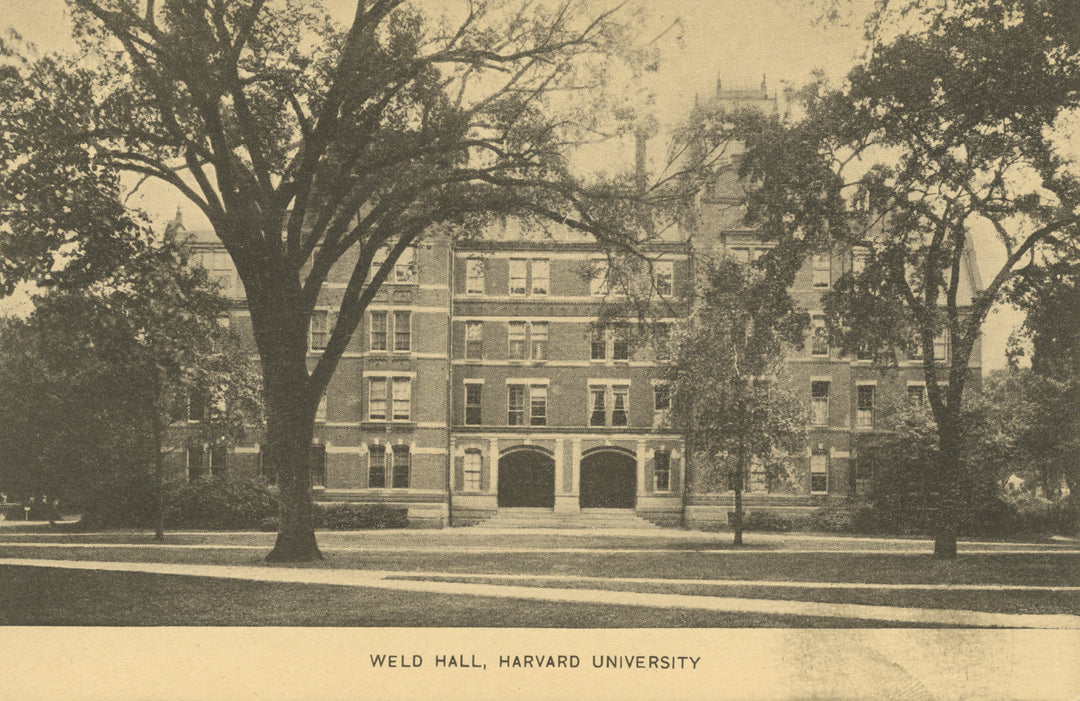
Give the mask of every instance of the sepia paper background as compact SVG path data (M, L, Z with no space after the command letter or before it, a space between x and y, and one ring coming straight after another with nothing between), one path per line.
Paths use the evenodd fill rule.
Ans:
M27 701L42 699L510 699L597 698L626 699L828 699L839 698L1080 699L1080 632L883 630L695 629L583 630L461 629L43 628L0 628L0 699ZM764 76L771 90L801 84L817 66L838 80L860 47L858 27L813 27L801 2L762 0L657 0L654 7L658 28L680 19L681 46L672 45L657 83L661 120L670 123L689 108L696 94L710 94L718 79L732 89L757 87ZM68 33L63 0L0 0L0 27L13 26L45 51L64 47ZM702 658L695 670L594 670L588 662L592 654L645 655L690 655ZM499 670L498 655L577 654L583 665L575 670ZM988 320L983 354L986 371L1002 365L1005 340L1018 319L1014 311L1002 310ZM148 191L137 204L163 220L184 205L175 194ZM419 669L372 669L370 654L420 654L429 662ZM475 655L488 669L434 669L429 659L439 653ZM984 276L1000 258L999 251L979 249ZM328 0L331 10L345 15L354 4L347 0ZM197 211L185 207L185 220L198 227Z

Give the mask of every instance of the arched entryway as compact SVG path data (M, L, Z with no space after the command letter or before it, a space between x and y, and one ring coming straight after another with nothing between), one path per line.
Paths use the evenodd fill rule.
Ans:
M580 508L634 508L636 503L636 457L630 452L612 448L605 448L586 453L582 458L580 466Z
M545 452L534 448L510 449L500 457L498 467L498 506L507 508L522 507L553 508L555 501L555 475L553 458Z

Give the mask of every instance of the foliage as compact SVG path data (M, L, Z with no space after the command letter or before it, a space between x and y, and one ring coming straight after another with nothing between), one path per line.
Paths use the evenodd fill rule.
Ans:
M782 249L793 253L862 251L861 263L841 278L825 301L832 333L847 353L870 350L880 363L896 363L897 353L921 352L929 402L936 423L941 453L940 474L947 475L962 462L959 455L969 360L987 313L1021 265L1061 240L1075 239L1080 229L1080 181L1058 145L1061 124L1080 107L1080 60L1075 3L1065 0L963 0L948 3L922 2L886 3L906 17L905 32L871 31L867 57L849 73L843 88L831 88L820 80L803 91L804 119L789 125L763 118L746 126L747 149L739 172L751 185L747 217ZM972 240L985 229L1006 249L1006 260L981 291L974 288ZM942 555L956 548L943 503L938 544ZM952 347L949 357L935 357L934 339L945 332ZM951 476L942 487L941 497L958 503L960 494L949 495Z
M831 533L874 534L883 531L877 511L869 504L861 503L855 504L830 505L816 509L809 518L806 525L808 530Z
M987 535L1005 535L1013 514L1005 500L1000 478L1002 455L1001 436L980 408L969 410L963 417L956 462L946 476L942 474L938 434L933 418L925 405L907 405L883 416L883 431L870 436L859 448L859 459L869 466L874 476L871 493L871 503L883 529L894 533L933 533L940 527L942 505L960 533Z
M741 494L753 464L761 465L768 480L776 481L785 477L786 455L799 449L805 440L805 407L785 382L782 348L785 341L800 343L805 316L797 313L785 291L774 286L771 279L748 266L726 258L705 265L699 305L672 333L670 358L664 371L671 390L672 407L667 420L686 435L688 454L699 464L698 471L706 485L724 483L736 493L736 543L741 537Z
M258 375L234 336L217 320L227 305L202 269L189 267L186 252L172 242L158 244L144 238L131 258L116 262L108 277L81 288L61 286L37 296L33 313L25 320L8 320L0 334L0 390L7 399L0 409L4 478L33 491L60 497L63 503L92 508L112 490L143 499L153 472L158 472L168 424L187 417L187 395L196 393L213 398L197 425L206 440L234 441L260 419ZM143 507L123 506L123 514L140 514ZM144 508L154 508L152 497ZM136 517L117 516L122 522Z
M633 246L650 197L631 176L584 179L573 174L568 154L573 145L631 133L637 115L621 86L656 65L655 47L636 47L633 29L639 18L630 5L564 0L549 3L485 0L454 5L454 19L438 20L428 4L398 0L358 1L351 25L339 28L316 3L281 0L135 2L112 0L69 0L83 56L31 59L7 44L0 132L8 157L0 163L11 197L29 212L63 209L48 193L66 190L50 177L55 169L91 183L113 184L116 171L166 182L202 210L232 258L245 287L256 342L264 367L269 453L282 482L282 525L274 559L313 559L319 556L312 532L310 478L305 461L319 400L364 312L404 250L432 232L476 235L492 213L588 231L604 243ZM63 219L27 216L6 247L12 276L33 277L65 238ZM310 368L306 365L307 323L333 266L348 276L326 348Z
M745 520L745 529L750 531L765 532L791 532L795 527L795 521L790 518L786 517L767 511L752 511Z
M260 481L228 477L206 477L194 481L176 480L167 485L165 496L165 522L171 528L229 529L258 529L265 520L274 517L277 511L277 495L275 490Z
M316 507L316 527L329 530L362 530L396 528L404 528L408 526L407 508L384 504L323 504Z
M1044 266L1028 266L1012 286L1010 298L1027 313L1022 331L1011 340L1011 370L1002 382L998 398L1007 417L1018 416L1025 420L1013 431L1024 450L1016 472L1034 481L1050 498L1060 493L1063 481L1075 502L1080 494L1080 420L1075 409L1080 403L1080 255L1080 243L1059 246L1058 259ZM1024 353L1021 340L1030 339L1031 370L1019 369L1019 359Z

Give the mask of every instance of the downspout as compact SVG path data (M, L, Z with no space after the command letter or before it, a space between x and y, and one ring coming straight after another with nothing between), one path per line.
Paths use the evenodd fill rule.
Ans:
M453 501L453 472L454 456L452 452L452 402L453 380L452 345L453 332L452 330L454 298L454 249L452 237L447 239L447 325L446 342L447 374L445 398L446 436L446 464L447 527L452 526Z

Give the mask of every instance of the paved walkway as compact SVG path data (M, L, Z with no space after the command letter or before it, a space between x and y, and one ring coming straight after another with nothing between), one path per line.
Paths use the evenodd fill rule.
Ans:
M824 617L941 626L1059 629L1080 629L1080 616L1061 614L1008 614L962 610L861 605L693 595L642 593L604 590L535 587L405 579L418 576L416 572L393 572L360 570L176 564L0 558L0 566L26 566L223 578L257 581L320 584L463 596L479 596L559 602L599 604L795 616Z

